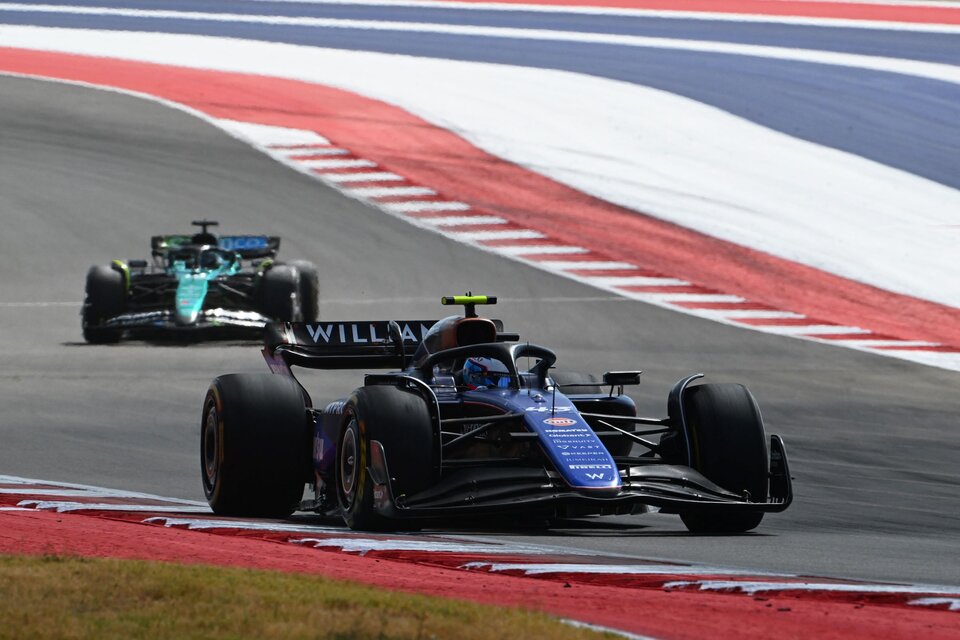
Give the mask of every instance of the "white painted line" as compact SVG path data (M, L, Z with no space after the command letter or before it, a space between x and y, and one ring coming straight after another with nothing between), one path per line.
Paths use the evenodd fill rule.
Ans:
M430 188L415 186L405 186L403 187L369 187L349 188L348 191L351 195L368 198L376 198L396 196L423 196L436 195L436 191Z
M565 245L518 245L514 246L494 246L484 247L499 254L520 256L525 255L552 254L583 254L590 251L582 247Z
M401 181L406 179L402 176L389 172L359 172L357 173L329 173L317 174L322 178L329 181L338 183L345 182L368 182L391 181Z
M246 139L257 145L268 147L272 145L298 145L302 144L321 145L329 145L329 140L313 131L245 122L227 119L216 119L215 122L221 127L238 137Z
M571 619L560 618L559 622L578 629L587 629L599 633L611 635L629 640L659 640L651 636L645 636L609 627L593 624Z
M932 597L930 598L922 598L910 601L906 604L916 606L940 606L947 605L949 611L960 611L960 598L938 598Z
M312 160L296 161L297 165L313 169L328 169L351 168L376 167L376 163L369 160L361 159L319 159L317 160Z
M147 512L210 513L210 508L206 506L172 505L151 505L129 504L97 503L87 503L59 501L25 500L19 502L18 506L32 507L39 510L54 510L58 512L85 511Z
M451 216L420 218L416 219L419 224L441 227L454 226L477 225L487 225L506 224L507 220L494 216L478 216Z
M305 148L283 149L270 149L269 153L286 158L292 161L297 162L312 156L328 156L347 155L351 153L349 150L341 148L328 147L324 148Z
M769 310L747 310L725 309L705 309L687 308L691 312L705 317L731 319L731 320L742 319L801 319L806 316L793 312Z
M465 211L470 209L470 205L462 202L450 201L408 201L404 202L385 203L379 206L391 211L401 213L410 213L430 211L430 212L451 211Z
M948 587L933 585L860 584L856 583L802 582L788 582L701 580L703 581L677 581L664 584L664 589L695 587L705 591L738 591L750 595L760 592L777 591L812 591L858 593L903 594L927 594L960 595L960 587Z
M625 295L644 300L650 300L667 303L686 302L695 302L702 303L715 302L736 303L743 302L746 300L739 296L727 294L680 293L633 292L629 291L624 291Z
M0 475L0 484L33 485L40 485L47 488L52 486L84 490L94 493L109 492L111 496L158 500L171 503L195 506L206 506L204 502L167 497L146 493L106 488L83 484L18 477L19 476Z
M176 518L162 516L144 519L144 523L161 525L168 527L184 527L193 530L228 529L258 531L303 533L337 532L341 535L344 533L342 527L330 527L315 525L298 525L287 523L281 523L262 521L218 520L212 519Z
M624 276L614 277L608 277L598 276L586 278L588 282L597 286L684 286L692 284L682 279L667 277Z
M775 334L797 336L810 336L840 334L867 334L871 331L857 327L829 325L812 325L790 326L766 325L749 325L748 323L747 327Z
M829 28L850 28L955 33L960 30L954 24L914 23L861 19L851 19L777 14L694 11L616 7L550 5L496 2L472 2L433 0L253 0L264 3L329 4L336 5L341 4L365 6L440 8L479 11L520 12L559 14L594 15L733 22L768 23L814 26ZM868 4L938 8L951 8L951 4L908 0L844 0L844 4ZM836 0L808 0L808 2L833 2Z
M25 508L19 507L0 507L0 511L35 511L32 509Z
M463 232L449 231L449 235L459 240L477 241L492 240L527 239L538 239L546 236L536 231L528 230L506 230L504 231L473 231Z
M584 270L627 270L638 269L635 265L625 262L603 261L538 261L535 263L546 269L551 270L563 271Z
M62 301L58 302L0 302L0 308L37 307L73 307L80 306L82 302L69 302Z
M510 571L523 571L525 575L536 575L558 573L574 573L614 575L696 575L700 576L713 575L791 577L795 574L762 572L706 566L662 564L632 565L560 563L497 563L476 561L464 564L459 568L470 569L485 569L491 572Z
M845 346L863 347L867 348L884 347L932 347L939 346L939 343L922 341L870 339L843 339L841 340L831 340L829 344L835 344Z
M377 539L356 537L358 538L310 538L291 540L292 543L308 545L317 548L338 548L345 552L360 553L366 553L372 551L408 551L495 554L503 554L530 553L530 549L526 547L515 547L507 545L457 542L446 542L438 540L408 539Z

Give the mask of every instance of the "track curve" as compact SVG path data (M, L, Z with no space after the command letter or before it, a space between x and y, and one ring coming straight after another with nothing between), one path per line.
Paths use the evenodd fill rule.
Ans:
M865 578L955 583L960 573L954 545L960 530L960 480L955 472L956 374L875 356L744 331L598 293L594 289L485 254L413 228L292 172L192 116L133 97L33 80L0 78L0 208L5 222L0 247L9 267L0 290L1 346L4 351L0 464L3 473L120 487L186 498L199 497L196 424L199 405L209 379L222 372L264 370L255 346L247 344L85 346L80 343L78 312L85 268L114 257L142 257L150 233L176 232L197 215L220 219L225 231L275 233L284 237L284 257L313 259L323 271L321 313L328 318L411 316L433 307L436 296L455 290L493 291L502 297L496 314L531 340L558 347L560 359L588 370L646 368L645 385L634 395L645 413L662 413L668 386L683 374L703 369L714 380L742 380L758 395L769 429L786 437L796 477L797 502L787 513L767 519L757 535L727 538L685 536L677 519L657 516L583 522L555 532L477 532L484 536L517 538L598 551ZM334 398L359 383L359 377L341 373L309 376L319 398Z

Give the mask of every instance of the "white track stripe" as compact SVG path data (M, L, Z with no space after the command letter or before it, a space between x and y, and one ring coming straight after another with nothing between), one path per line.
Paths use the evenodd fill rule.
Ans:
M408 539L377 539L357 537L355 538L308 538L289 541L296 544L302 544L320 548L331 547L340 549L345 552L364 553L371 551L409 551L496 554L516 554L520 550L529 554L529 549L490 543L490 544Z
M408 201L402 202L385 203L379 206L390 211L401 213L431 212L452 211L465 211L471 209L470 205L462 202L452 201Z
M485 248L500 254L519 256L527 255L548 254L580 254L587 253L590 251L582 247L565 245L518 245L514 246L489 246Z
M97 503L86 503L63 501L23 500L17 506L30 507L40 510L53 510L59 512L65 512L86 510L132 512L157 512L210 513L210 508L206 506L174 505L151 505L129 504Z
M724 309L706 309L686 308L692 313L706 317L713 317L733 320L740 319L803 319L805 315L792 312L769 310L746 310Z
M535 263L546 269L558 271L591 270L627 270L638 269L635 265L626 262L604 261L539 261Z
M236 136L250 141L258 145L268 147L274 145L329 145L329 140L313 131L245 122L226 119L216 119L217 124Z
M727 294L682 293L631 292L625 291L625 295L644 300L652 300L669 303L682 302L731 302L736 303L745 301L745 299L739 296Z
M831 340L830 343L845 346L873 348L880 347L935 347L940 345L940 343L915 340L894 340L872 339L842 339L838 340Z
M475 231L459 232L453 231L447 232L453 237L462 241L506 240L519 239L538 239L546 237L542 233L531 230L509 230L499 231L495 230L493 231Z
M341 148L329 147L324 148L309 148L287 149L271 149L268 151L272 154L281 156L295 162L302 162L308 156L331 156L346 155L350 154L349 150Z
M314 169L325 169L356 168L375 167L377 163L364 159L320 159L314 160L295 161L295 164L304 167Z
M867 334L872 332L859 327L827 325L804 325L796 326L788 325L784 326L772 325L744 325L750 328L781 335L809 336L840 334Z
M734 575L784 577L791 577L795 574L732 569L703 565L654 564L638 564L634 565L616 564L545 563L497 563L474 561L460 566L466 569L485 569L491 572L512 571L522 571L527 575L537 575L553 573L572 573L618 575L695 575L699 576L720 575Z
M337 183L350 182L368 182L391 181L402 181L406 178L397 174L389 172L360 172L356 173L328 173L318 174L322 179Z
M402 187L368 187L350 188L347 190L351 195L368 198L376 198L396 196L424 196L435 195L436 191L427 187L411 186L404 186Z
M626 276L614 277L607 277L599 276L597 277L588 277L587 280L592 284L599 286L679 286L691 285L691 283L681 279L666 277Z
M433 226L442 227L472 225L485 225L506 224L508 221L501 217L476 215L478 216L454 216L419 218L416 219L418 223Z
M892 594L931 594L960 595L960 587L948 587L940 586L855 583L801 582L787 582L700 580L702 581L682 581L670 582L663 585L664 589L697 587L701 590L739 591L749 595L767 591L807 591Z

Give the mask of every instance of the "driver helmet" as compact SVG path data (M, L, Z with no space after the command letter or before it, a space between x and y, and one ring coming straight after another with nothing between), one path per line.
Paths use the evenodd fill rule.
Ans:
M201 257L201 267L205 269L215 269L220 268L223 264L223 257L214 251L204 251Z
M475 389L483 387L504 388L508 387L510 383L510 378L508 369L500 360L483 357L470 357L465 361L462 371L464 384L471 389Z

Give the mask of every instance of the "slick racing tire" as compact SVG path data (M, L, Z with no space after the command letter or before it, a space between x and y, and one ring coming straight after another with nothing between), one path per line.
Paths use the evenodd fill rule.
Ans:
M754 502L763 502L767 499L769 459L763 422L756 401L745 386L738 384L704 384L690 388L685 399L687 421L691 437L691 450L694 468L722 488L745 497ZM763 518L763 513L718 513L681 513L681 519L692 533L740 533L756 528Z
M550 376L554 382L561 387L561 392L568 394L599 394L604 393L604 388L601 384L602 380L594 374L571 371L551 371ZM630 455L633 447L633 441L625 437L607 443L607 449L614 457L622 457ZM635 410L631 413L625 413L626 407L612 403L598 403L597 408L593 413L598 413L636 416ZM578 385L564 390L561 386L569 384ZM621 428L630 428L630 424ZM596 429L595 425L591 424Z
M271 268L265 272L261 278L259 291L262 310L263 314L275 321L301 321L300 275L295 267L287 265L279 265Z
M396 530L404 527L402 522L382 515L376 509L374 503L374 484L371 474L371 448L376 440L383 446L393 496L397 498L415 494L428 488L437 481L436 472L438 452L434 437L431 417L425 400L416 393L387 385L374 385L357 389L345 406L337 450L336 467L336 485L338 498L344 520L351 529L373 531Z
M122 273L109 266L92 266L87 274L84 304L82 314L82 327L84 339L90 344L116 343L121 339L122 328L109 328L100 326L105 320L118 315L123 312L126 289Z
M306 482L311 477L311 434L301 387L293 378L270 374L230 374L214 379L205 397L201 422L201 471L204 493L213 511L221 515L259 517L285 517L298 508Z
M298 287L300 299L301 317L302 322L314 322L319 319L319 276L317 268L309 261L292 261L287 263L299 272Z

